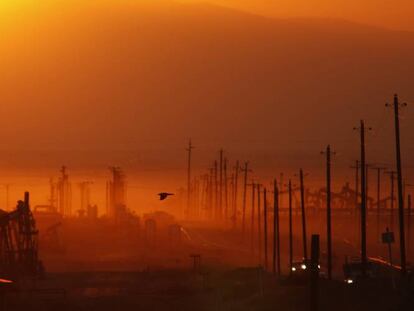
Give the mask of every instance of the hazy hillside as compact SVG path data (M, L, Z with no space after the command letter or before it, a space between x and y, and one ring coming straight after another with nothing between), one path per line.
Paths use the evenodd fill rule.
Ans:
M393 93L398 91L408 102L414 98L414 34L390 31L341 21L309 19L277 20L208 5L177 5L151 6L106 4L102 5L81 5L69 8L56 6L55 10L39 11L2 24L4 36L0 44L0 91L2 104L0 108L1 138L4 150L40 149L69 151L84 162L117 159L115 150L148 149L162 151L161 163L166 155L172 155L167 161L174 161L181 152L180 145L190 136L208 148L223 145L243 153L249 150L276 150L283 157L312 146L316 155L326 142L330 142L343 152L346 161L358 145L352 129L363 116L373 127L381 130L370 139L374 153L389 149L391 136L384 136L391 124L384 107L385 100L391 100ZM414 137L413 125L405 124L406 150ZM103 150L86 156L79 156L79 151ZM407 119L414 117L414 108L407 108ZM31 159L38 159L34 153Z

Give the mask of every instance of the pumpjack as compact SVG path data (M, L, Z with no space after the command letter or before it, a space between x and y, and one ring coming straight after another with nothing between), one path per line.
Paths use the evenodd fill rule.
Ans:
M15 211L7 212L0 209L0 276L14 279L18 279L35 277L40 277L44 272L43 265L38 256L38 231L36 228L36 223L30 208L29 199L29 193L25 192L24 201L18 201Z

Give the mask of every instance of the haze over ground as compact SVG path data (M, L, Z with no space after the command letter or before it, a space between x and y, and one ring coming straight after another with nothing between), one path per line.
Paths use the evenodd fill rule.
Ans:
M352 130L363 117L374 130L368 137L368 161L393 164L393 141L392 112L383 106L397 92L405 102L414 103L412 83L414 76L414 33L387 29L414 29L409 23L410 4L405 1L393 2L398 11L389 10L388 4L367 1L360 7L353 1L342 2L344 7L331 0L326 6L314 1L312 12L304 1L288 7L287 1L260 6L257 1L237 2L236 9L251 9L256 13L266 13L267 17L204 3L186 4L162 1L140 3L133 1L46 1L41 4L34 1L2 2L0 57L0 110L1 138L0 168L5 171L39 168L53 170L63 163L75 169L100 169L115 164L137 172L166 169L176 175L185 169L185 146L190 136L196 144L195 164L200 170L208 167L212 158L220 147L226 148L231 159L251 160L253 165L269 174L295 170L300 166L319 170L316 174L323 174L322 158L319 153L329 142L338 153L336 164L344 171L358 155L358 134ZM408 121L414 116L414 109L411 105L402 112L402 125L404 164L411 171L408 161L414 154L414 128ZM291 18L300 16L323 17L319 18ZM351 8L359 8L351 17ZM381 16L391 16L389 22ZM401 24L395 23L400 15Z

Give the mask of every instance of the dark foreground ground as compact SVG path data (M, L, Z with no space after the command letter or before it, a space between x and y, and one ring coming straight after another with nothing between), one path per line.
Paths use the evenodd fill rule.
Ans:
M160 311L169 310L183 311L190 310L271 310L291 311L309 310L309 286L305 284L293 284L289 280L276 281L271 275L263 273L261 269L253 268L241 268L234 270L204 270L197 273L187 270L144 271L138 272L93 272L50 274L46 279L37 283L36 290L12 290L5 294L3 309L8 311L21 310L148 310ZM329 282L320 280L319 293L320 310L334 311L347 310L414 310L414 293L412 289L404 291L392 288L388 282L384 284L377 282L350 286L340 282Z

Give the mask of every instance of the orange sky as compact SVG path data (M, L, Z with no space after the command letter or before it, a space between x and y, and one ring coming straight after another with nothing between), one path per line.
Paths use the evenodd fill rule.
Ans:
M209 2L253 11L261 14L282 17L289 17L306 16L344 19L398 29L409 30L414 30L414 21L411 16L414 11L414 1L410 0L186 0L192 2L196 1L201 2Z
M414 21L411 16L414 11L414 1L410 0L176 0L178 2L207 2L234 7L256 12L262 14L280 17L290 17L305 16L320 17L339 18L366 23L395 28L409 30L414 30ZM31 0L0 0L0 11L19 10L25 6L29 6L33 9L39 6L39 1ZM85 0L81 2L112 3L126 2L133 3L150 3L174 1L174 0L102 0L98 1L94 0ZM54 3L60 2L63 6L72 5L78 0L55 0ZM42 6L48 1L42 1Z
M358 137L352 129L362 117L377 131L368 140L368 157L371 162L393 164L392 118L384 104L397 91L406 102L414 103L414 91L411 83L414 79L414 34L392 32L329 21L318 22L274 20L206 6L171 6L172 10L164 9L169 0L146 0L150 4L160 3L157 10L131 9L137 0L0 0L0 141L0 171L36 167L47 167L54 170L64 163L75 170L81 167L105 168L110 165L125 167L126 171L150 169L175 169L184 173L186 140L191 136L196 144L195 161L199 168L207 168L219 148L223 147L234 160L251 160L256 170L271 167L272 174L288 167L316 167L322 175L320 151L329 141L340 155L335 161L346 170L358 154ZM310 1L300 0L264 1L210 0L279 17L311 16L336 17L401 29L414 29L409 1L392 1L399 11L392 11L390 2L374 1L367 1L356 11L358 1ZM404 163L414 173L414 168L408 160L414 158L414 108L404 110L403 131ZM334 116L328 120L322 120L327 115Z

